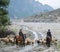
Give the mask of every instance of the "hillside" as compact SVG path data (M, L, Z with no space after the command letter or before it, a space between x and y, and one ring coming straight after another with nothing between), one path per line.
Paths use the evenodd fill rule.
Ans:
M9 8L9 14L11 18L21 18L31 16L36 14L39 13L52 11L54 9L52 7L46 4L44 5L41 3L37 1L33 0L10 0L10 4L8 10Z
M53 11L40 14L38 14L34 16L29 17L24 19L25 22L60 22L60 8L58 9L57 9Z

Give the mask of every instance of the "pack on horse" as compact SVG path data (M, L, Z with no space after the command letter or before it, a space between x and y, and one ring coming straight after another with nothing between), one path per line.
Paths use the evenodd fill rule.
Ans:
M52 36L49 28L47 34L46 39L46 43L47 47L50 47L52 39Z

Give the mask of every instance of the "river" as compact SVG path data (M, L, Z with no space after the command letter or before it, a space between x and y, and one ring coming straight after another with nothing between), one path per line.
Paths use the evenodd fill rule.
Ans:
M2 52L4 51L5 52L27 52L28 50L28 52L38 46L39 45L35 42L34 41L34 45L28 45L24 47L22 47L16 48L16 44L15 46L8 46L4 48L1 48L0 52L2 49ZM34 37L34 40L38 40L38 33L37 32L32 30L28 27L23 25L21 28L29 31L33 33ZM39 34L42 38L43 36L43 35L40 31Z

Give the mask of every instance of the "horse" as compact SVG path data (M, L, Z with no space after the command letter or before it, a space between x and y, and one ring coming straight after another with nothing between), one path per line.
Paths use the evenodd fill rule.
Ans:
M18 36L20 35L14 37L14 42L15 40L16 45L25 45L23 40L22 36Z
M51 47L50 46L52 39L51 37L47 36L46 39L46 43L47 47Z

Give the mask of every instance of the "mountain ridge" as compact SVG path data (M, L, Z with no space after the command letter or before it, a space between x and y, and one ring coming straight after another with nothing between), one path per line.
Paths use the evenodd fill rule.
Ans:
M8 10L9 10L9 14L11 18L21 18L31 16L41 12L48 12L53 10L54 9L50 6L46 4L47 5L44 5L41 3L37 1L33 0L10 0L10 4Z
M26 22L30 22L28 21L33 22L60 22L60 8L58 9L57 9L53 11L48 12L40 14L37 14L33 16L26 18L24 18L25 23Z

